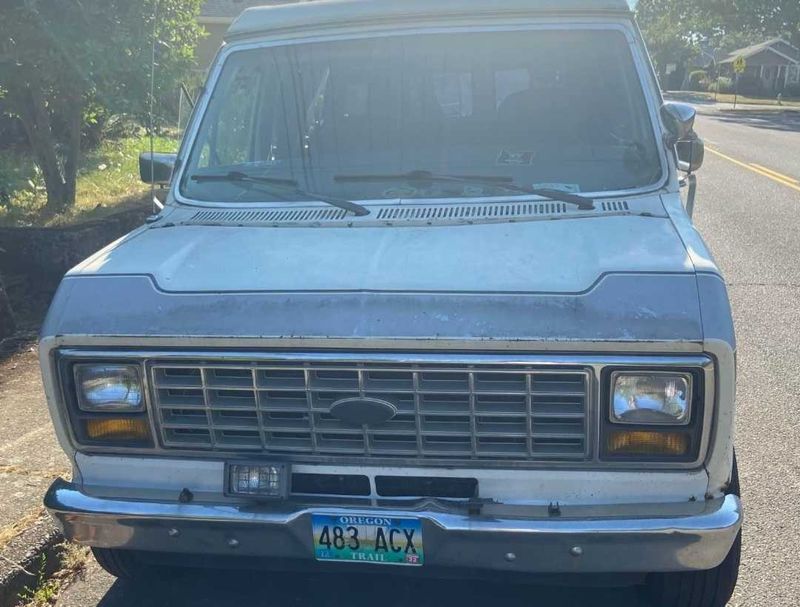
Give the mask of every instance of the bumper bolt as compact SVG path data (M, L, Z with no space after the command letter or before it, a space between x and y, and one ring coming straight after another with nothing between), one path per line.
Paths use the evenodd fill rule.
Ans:
M180 531L178 529L174 528L170 528L167 533L168 533L169 537L177 537L180 535Z
M569 551L571 555L575 557L579 557L583 555L583 549L579 546L573 546Z
M229 547L234 548L238 547L239 545L239 541L234 538L230 538L227 543Z

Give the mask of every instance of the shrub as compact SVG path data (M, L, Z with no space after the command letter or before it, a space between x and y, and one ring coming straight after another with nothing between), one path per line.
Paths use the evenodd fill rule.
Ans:
M702 91L706 90L702 83L707 80L707 73L702 70L695 70L690 73L689 78L689 90L696 91Z
M733 93L734 89L734 86L732 78L723 76L718 78L717 81L713 81L709 83L708 89L710 92L727 93Z

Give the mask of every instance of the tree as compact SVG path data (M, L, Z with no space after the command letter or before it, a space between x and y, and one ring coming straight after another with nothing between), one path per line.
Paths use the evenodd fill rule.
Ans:
M686 65L698 52L693 35L695 27L692 20L691 6L687 2L672 0L641 0L637 5L637 19L656 70L661 78L666 77L666 68L667 64Z
M639 0L636 8L636 16L649 50L659 74L663 77L666 64L673 63L684 66L698 53L700 45L723 51L730 51L777 36L782 36L800 46L800 0Z
M4 91L6 105L22 122L31 148L44 179L47 193L47 213L56 213L75 203L77 173L81 154L81 134L89 108L144 115L149 101L149 80L155 15L158 90L173 92L182 75L193 66L194 48L202 31L196 20L201 0L4 0L0 9L0 88Z

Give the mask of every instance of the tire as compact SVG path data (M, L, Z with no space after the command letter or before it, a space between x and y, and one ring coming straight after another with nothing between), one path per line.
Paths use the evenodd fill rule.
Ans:
M646 582L645 591L653 607L725 607L733 593L738 577L741 552L741 530L737 536L727 556L719 566L711 570L673 573L658 573L649 575ZM731 481L726 493L736 495L741 495L735 452L734 454Z
M153 575L153 568L140 559L138 553L133 550L125 550L93 547L91 550L98 564L108 573L120 579L130 581L136 581Z

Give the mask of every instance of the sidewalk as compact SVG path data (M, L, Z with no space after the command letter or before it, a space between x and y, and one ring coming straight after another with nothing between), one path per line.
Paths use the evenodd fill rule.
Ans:
M737 103L735 110L732 102L720 102L700 96L693 95L689 92L681 91L664 91L663 95L666 100L683 102L694 106L699 114L713 114L721 112L740 112L744 113L751 112L755 113L772 112L789 112L796 113L800 112L800 108L796 105L758 104L748 103Z
M712 114L721 112L762 113L766 112L777 113L800 113L800 108L793 106L763 105L751 104L737 104L734 110L733 103L721 102L713 102L711 103L693 104L699 113Z
M58 476L70 476L70 463L56 441L46 404L41 382L38 360L34 343L25 345L19 352L0 359L0 596L2 604L11 604L22 583L30 583L32 576L14 577L17 573L27 571L37 575L40 570L57 566L57 559L42 560L41 556L60 539L42 506L42 498L50 483Z

